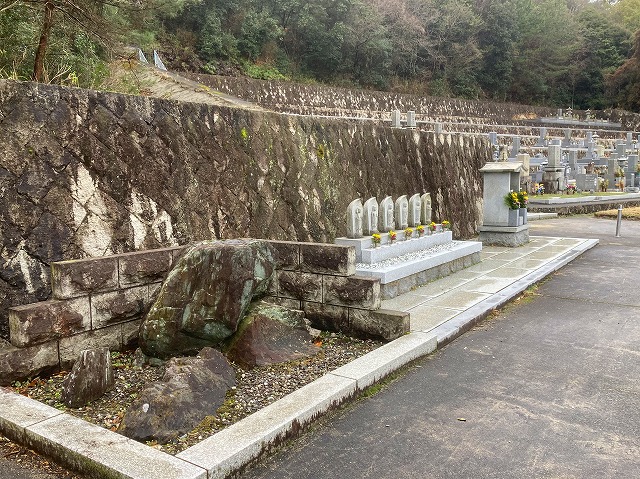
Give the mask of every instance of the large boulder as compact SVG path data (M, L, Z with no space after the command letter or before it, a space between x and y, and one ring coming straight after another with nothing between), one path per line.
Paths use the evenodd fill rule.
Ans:
M222 353L212 348L204 348L197 357L172 358L167 363L167 369L161 380L149 384L127 410L118 430L121 434L139 441L155 440L161 443L165 443L188 432L198 425L208 415L212 415L224 402L227 391L235 384L235 373Z
M228 358L237 363L247 367L261 366L314 356L319 351L319 347L313 344L313 339L308 330L303 311L288 309L274 304L259 302L253 306L247 315L242 321L236 333L231 340L226 353Z
M94 400L99 398L106 392L113 388L115 382L110 353L107 347L95 349L83 350L74 364L72 370L63 382L62 387L61 400L68 406L74 408L82 407Z
M163 358L195 353L205 346L217 346L235 333L252 300L265 294L274 276L275 266L271 245L266 240L238 240L201 242L191 247L181 258L165 280L157 298L141 326L139 340L143 352L149 356Z

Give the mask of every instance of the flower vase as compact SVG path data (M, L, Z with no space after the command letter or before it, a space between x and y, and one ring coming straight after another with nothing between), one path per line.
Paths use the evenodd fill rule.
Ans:
M519 224L523 225L527 224L527 208L525 207L526 208L521 208L517 211L519 211L519 216L521 219L521 221L519 221Z
M517 227L519 222L519 209L509 209L508 212L508 224L506 224L510 227Z

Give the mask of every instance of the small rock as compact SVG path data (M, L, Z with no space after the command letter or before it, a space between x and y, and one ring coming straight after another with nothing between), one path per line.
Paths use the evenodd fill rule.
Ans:
M65 379L62 385L62 389L61 400L68 406L74 408L80 408L92 401L99 398L106 392L112 388L114 384L114 377L109 350L105 348L83 350L74 364L71 372Z

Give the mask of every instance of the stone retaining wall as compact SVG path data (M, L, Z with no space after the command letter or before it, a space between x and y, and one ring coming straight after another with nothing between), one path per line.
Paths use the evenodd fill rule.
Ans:
M11 343L0 344L0 385L7 385L45 371L69 367L84 348L107 347L113 350L125 349L136 345L141 321L149 310L163 281L185 248L175 247L57 263L52 264L52 300L14 307L9 310ZM380 310L381 297L379 280L355 277L355 248L328 244L272 241L276 263L275 278L267 299L290 308L303 310L313 326L320 329L391 341L409 331L409 314Z
M347 205L354 199L431 192L434 220L450 219L457 237L473 237L480 223L482 186L478 169L492 158L487 139L392 129L374 122L311 118L46 85L2 80L0 87L0 337L8 338L8 307L45 300L50 297L50 265L54 262L187 244L192 241L244 237L329 243L345 233Z

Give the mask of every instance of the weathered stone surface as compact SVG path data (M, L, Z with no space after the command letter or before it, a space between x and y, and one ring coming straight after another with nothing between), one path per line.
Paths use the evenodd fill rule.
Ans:
M204 348L197 357L173 358L167 362L166 371L161 381L155 382L146 387L126 412L119 429L120 434L141 441L154 440L166 442L188 432L201 422L204 417L213 414L223 403L228 389L235 385L235 372L221 353L211 348Z
M93 349L105 347L112 351L123 349L123 337L122 339L123 330L121 324L116 324L97 330L88 331L72 336L59 339L59 345L60 367L66 368L72 365L82 350L89 349Z
M99 260L94 259L88 260L75 260L52 263L51 270L52 293L54 298L59 299L67 299L85 295L89 293L105 291L112 291L118 288L118 276L117 259L114 257L106 257Z
M140 345L146 355L165 358L183 354L192 354L205 346L218 345L233 334L253 299L265 293L273 279L274 264L270 244L265 240L229 240L198 243L185 253L170 273L149 313L141 326Z
M25 348L17 348L6 344L0 345L0 386L7 386L17 380L23 380L26 378L35 376L45 371L56 371L59 367L58 345L56 340L47 343Z
M62 387L61 400L68 406L74 408L82 407L90 402L99 398L114 386L114 376L112 366L110 353L107 348L100 348L91 350L83 350L76 361L70 373L63 382Z
M326 244L302 243L300 246L300 269L306 272L331 274L343 276L347 276L355 274L356 255L354 247Z
M322 302L322 275L307 273L288 271L281 271L277 273L277 279L278 289L277 294L281 297L309 301Z
M9 318L11 329L11 341L15 346L22 347L35 345L91 329L91 316L89 306L89 297L60 301L55 300L20 306L10 309Z
M92 329L98 329L113 324L140 318L140 320L150 307L148 291L148 286L141 286L132 288L105 293L101 293L93 295L91 300L92 318Z
M310 322L313 327L325 331L341 332L349 334L351 329L349 322L349 311L347 307L335 306L312 302L303 302L303 309L305 316Z
M300 243L288 241L270 241L273 250L276 269L283 270L294 270L298 269L300 262Z
M386 341L391 341L402 336L410 331L410 313L404 312L385 310L380 309L375 311L349 309L349 316L351 332L354 336Z
M375 122L358 122L300 117L222 107L2 80L0 84L0 145L0 220L2 227L0 270L0 334L7 338L8 307L46 300L50 292L48 265L55 261L179 245L189 241L246 236L303 241L330 242L343 233L346 209L356 190L363 199L382 194L379 185L385 185L384 193L394 196L424 190L432 191L434 217L453 220L456 236L463 238L474 235L480 220L481 181L478 169L492 158L487 140L478 136L435 135L426 132L393 130ZM499 104L496 111L512 119L514 107ZM433 111L431 100L411 108L417 111ZM316 101L313 97L305 97L297 106ZM373 93L357 93L361 101Z
M226 353L229 358L235 362L248 367L267 365L313 356L319 351L319 347L315 346L307 329L303 311L293 310L269 303L261 302L253 306L241 323L238 330L232 339Z
M137 346L138 342L140 326L142 323L142 319L121 323L122 331L122 343L123 349L131 349Z
M367 278L355 276L349 277L334 277L326 276L323 281L324 297L324 302L328 304L343 306L347 306L373 310L379 308L381 304L380 283L378 279Z
M145 252L139 252L120 255L118 257L119 281L120 287L126 287L136 285L153 283L164 280L171 268L173 260L173 248L166 248Z

